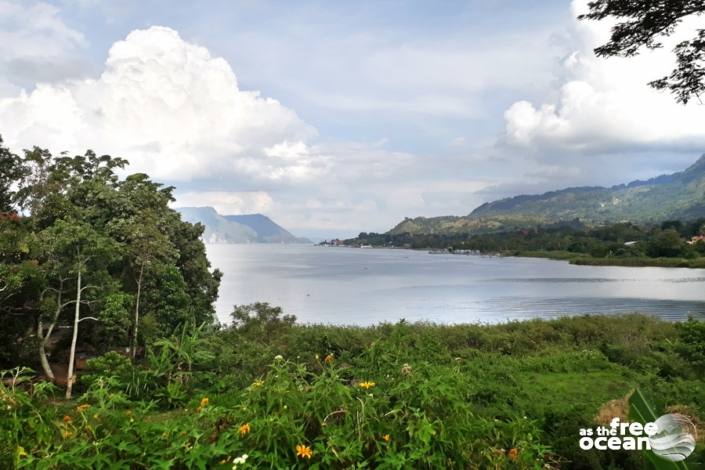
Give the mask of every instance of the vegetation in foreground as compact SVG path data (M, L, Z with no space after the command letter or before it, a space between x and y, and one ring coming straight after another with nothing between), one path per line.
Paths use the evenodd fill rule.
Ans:
M217 295L220 273L211 271L200 236L204 227L185 222L168 206L173 193L142 174L118 176L126 161L89 152L82 156L55 156L37 147L19 156L0 146L0 369L5 369L0 384L0 468L365 468L644 468L644 454L584 452L577 449L578 429L627 411L626 396L639 387L659 410L678 410L701 423L704 413L705 324L694 321L674 325L642 316L577 318L490 326L385 324L367 328L296 325L295 319L264 303L235 309L233 327L217 325L212 304ZM703 459L701 447L690 463Z
M17 369L6 375L1 390L0 466L24 468L619 468L648 468L644 453L583 451L578 448L578 429L627 415L629 394L638 387L660 412L675 411L689 415L699 426L705 419L705 323L692 320L677 325L638 315L609 317L589 316L488 326L473 325L385 324L367 328L303 325L264 303L235 309L233 327L188 327L149 346L145 359L135 362L114 351L93 359L75 386L81 392L73 401L61 401L58 388L46 382L33 383L28 372ZM701 443L688 461L692 468L705 457Z
M442 249L451 252L467 250L509 256L541 257L568 261L575 264L598 265L684 267L705 269L705 218L691 221L666 221L657 226L639 226L628 222L598 227L588 227L576 220L570 223L482 235L404 234L390 234L362 233L355 239L346 240L344 244L350 246L368 245L380 247L386 246L419 249Z

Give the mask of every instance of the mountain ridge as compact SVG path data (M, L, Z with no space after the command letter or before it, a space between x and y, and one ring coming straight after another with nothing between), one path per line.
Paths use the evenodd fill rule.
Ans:
M550 191L540 194L523 194L483 203L465 216L451 216L406 218L387 233L393 234L474 233L508 230L577 220L593 225L622 222L653 223L669 219L687 219L705 216L705 153L692 164L684 170L670 174L661 175L645 180L637 180L608 187L596 186L579 186Z
M251 243L311 243L308 239L295 236L268 217L262 214L221 215L212 207L206 206L198 207L184 207L174 208L181 213L183 219L192 223L201 223L206 227L203 236L204 241L208 243L230 244Z

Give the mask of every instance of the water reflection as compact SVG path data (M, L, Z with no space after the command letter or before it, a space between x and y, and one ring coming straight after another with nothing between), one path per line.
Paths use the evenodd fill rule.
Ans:
M599 313L643 312L674 320L690 316L705 317L705 271L680 268L642 268L568 265L568 263L539 259L441 255L409 250L328 248L297 245L208 245L209 259L225 273L217 308L221 321L228 321L232 305L263 301L282 306L286 312L296 314L301 321L343 324L368 324L405 318L411 321L425 320L444 323L475 322L490 323L527 318Z

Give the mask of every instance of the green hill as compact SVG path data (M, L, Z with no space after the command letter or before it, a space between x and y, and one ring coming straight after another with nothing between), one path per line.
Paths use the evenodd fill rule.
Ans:
M389 234L454 233L478 233L521 228L577 220L590 225L597 225L620 222L649 223L672 219L690 219L705 216L705 154L692 165L681 172L609 187L579 187L553 191L538 195L521 195L483 204L466 216L449 216L430 218L407 218L392 229Z

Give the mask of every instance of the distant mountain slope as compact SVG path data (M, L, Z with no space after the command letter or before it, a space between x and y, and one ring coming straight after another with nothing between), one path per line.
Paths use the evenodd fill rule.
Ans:
M258 241L262 243L311 243L308 239L296 237L282 227L277 224L268 217L261 214L247 214L243 215L229 215L223 216L229 221L241 224L250 228L256 232Z
M659 222L668 219L689 219L705 216L705 154L684 171L643 181L637 181L611 187L585 187L569 188L537 195L521 195L483 204L474 210L467 216L406 219L392 229L389 233L452 233L493 231L561 222L578 219L586 224L600 224L627 221L638 223Z
M264 215L260 214L236 215L221 215L213 207L184 207L175 209L181 213L184 220L194 223L202 223L206 228L203 236L206 243L309 243L308 239L296 237Z

